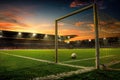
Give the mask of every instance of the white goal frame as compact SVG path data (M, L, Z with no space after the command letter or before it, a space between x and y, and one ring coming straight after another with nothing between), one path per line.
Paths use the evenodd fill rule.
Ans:
M70 13L55 20L55 62L58 63L58 21L59 21L66 18L79 13L89 9L93 9L93 16L94 20L95 32L95 51L96 49L95 53L96 59L95 61L95 65L96 69L99 69L100 67L100 61L99 54L100 56L99 43L99 38L98 25L98 17L97 8L97 4L95 3L92 4L77 10Z

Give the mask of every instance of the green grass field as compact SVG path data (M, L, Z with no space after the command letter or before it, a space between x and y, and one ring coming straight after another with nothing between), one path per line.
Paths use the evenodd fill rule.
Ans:
M45 60L53 62L55 62L55 51L52 49L38 49L34 50L35 49L31 50L0 50L0 80L25 80L32 79L32 78L45 76L55 74L66 72L73 71L77 70L79 68L68 67L70 66L59 65L52 63L41 62L39 61L23 58L14 56L11 56L13 55L17 55L24 56L32 58ZM59 52L59 56L58 58L60 63L75 65L79 66L90 67L95 67L95 49L59 49L58 54ZM113 61L120 61L120 48L103 48L105 49L100 49L100 64L105 64L109 63ZM74 60L70 58L71 53L73 53L73 52L77 54L77 58ZM119 63L111 66L111 68L113 68L118 69L120 65ZM13 54L11 55L7 55L8 54Z

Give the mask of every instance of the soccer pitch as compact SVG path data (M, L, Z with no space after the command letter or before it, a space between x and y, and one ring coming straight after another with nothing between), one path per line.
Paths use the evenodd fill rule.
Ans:
M58 63L60 63L63 65L58 64L54 64L55 60L55 53L54 49L25 49L27 50L23 49L24 50L20 49L22 50L1 50L0 53L0 76L1 80L8 80L12 79L19 80L26 80L31 79L37 77L41 77L54 74L58 74L60 73L74 71L79 69L81 68L73 67L69 66L70 65L78 66L89 67L95 67L95 49L59 49L58 54ZM100 50L100 63L102 64L106 64L110 63L114 61L120 61L120 48L103 48L101 49ZM114 68L118 69L120 67L120 63L115 64L111 65L112 68ZM71 59L71 57L70 57L72 53L76 53L77 54L77 58L75 59ZM68 66L67 65L65 64L68 64Z

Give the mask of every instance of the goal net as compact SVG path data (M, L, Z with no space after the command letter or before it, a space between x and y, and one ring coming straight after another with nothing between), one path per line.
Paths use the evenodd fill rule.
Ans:
M100 60L100 64L102 64L101 68L102 67L110 69L119 69L120 67L120 58L119 60L120 54L119 55L120 49L120 22L117 18L113 18L115 17L109 13L99 9L98 11L99 15L98 14L99 18L99 35L100 51L100 55L101 59Z
M65 64L68 64L77 66L90 67L94 67L95 65L95 32L94 19L93 6L90 5L90 6L81 9L77 11L71 13L58 19L57 20L57 25L56 23L58 31L55 32L57 32L57 36L58 46L57 44L58 52L56 49L57 53L57 56L56 56L59 62L61 62Z

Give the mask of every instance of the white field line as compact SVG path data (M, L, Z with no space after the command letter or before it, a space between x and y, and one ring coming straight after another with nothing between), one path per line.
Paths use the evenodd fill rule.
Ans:
M75 71L65 72L53 75L50 75L42 77L37 77L33 79L29 79L32 80L55 80L59 79L63 77L69 77L70 76L79 74L91 71L95 69L96 68L87 68L83 69L80 69Z
M38 59L29 57L17 55L13 54L15 55L4 52L0 52L1 53L8 55L17 57L26 59L35 60L36 61L49 63L60 65L71 67L80 68L91 68L89 67L79 66L67 64L61 63L57 63L46 60Z
M105 65L108 66L108 67L112 65L114 65L120 63L120 59L119 61L112 61L109 63Z
M96 58L94 57L90 58L77 60L73 60L65 61L62 63L68 63L80 61L91 60ZM107 55L109 56L104 56L100 57L100 59L110 57L115 56L113 55Z
M50 63L55 63L50 61L39 59L29 57L23 56L12 54L11 54L4 52L0 52L1 53L12 56L23 58L33 60L37 61Z

